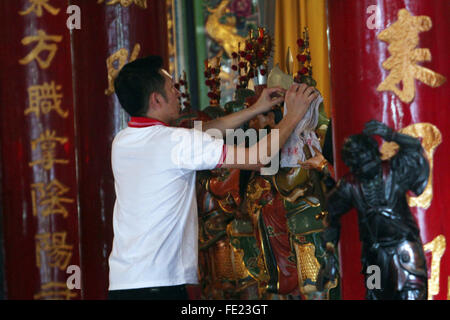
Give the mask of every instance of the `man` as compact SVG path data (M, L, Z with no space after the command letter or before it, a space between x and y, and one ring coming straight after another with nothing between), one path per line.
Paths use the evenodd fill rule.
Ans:
M180 93L174 86L172 79L162 67L162 57L151 56L128 63L120 72L115 82L116 93L122 106L132 116L128 127L117 134L112 144L112 167L115 181L116 197L113 220L114 236L112 252L109 259L110 275L109 299L188 299L185 284L198 283L197 272L198 237L197 232L197 205L195 193L195 170L212 170L217 167L257 170L269 162L271 157L276 155L279 150L269 150L266 158L259 157L258 148L267 144L260 144L250 147L225 145L222 139L216 139L207 133L194 129L175 128L167 125L179 117L180 111L179 97ZM303 85L293 85L284 97L270 99L272 93L282 94L283 90L277 88L265 90L254 105L244 110L204 124L203 130L215 128L221 132L238 127L258 114L269 111L271 107L285 100L288 107L288 113L278 126L279 132L279 147L281 147L306 112L310 103L316 96L313 89ZM244 151L245 161L238 164L237 151ZM257 163L252 164L249 160L257 158Z
M368 267L374 265L378 266L381 272L380 287L367 288L366 298L373 300L418 300L427 299L427 267L418 226L408 207L406 194L409 190L420 196L427 184L429 175L429 166L419 140L410 136L399 133L378 121L371 121L366 124L363 134L349 136L342 149L342 159L350 169L350 173L342 178L328 196L328 227L324 234L327 252L327 258L319 273L319 280L322 284L336 276L337 270L335 264L334 249L338 242L340 230L340 217L354 206L358 212L359 230L362 243L362 258L363 272L367 278L371 274L366 272ZM377 135L387 141L393 141L399 145L399 152L390 161L381 161L377 141L370 136ZM317 164L309 163L317 169Z

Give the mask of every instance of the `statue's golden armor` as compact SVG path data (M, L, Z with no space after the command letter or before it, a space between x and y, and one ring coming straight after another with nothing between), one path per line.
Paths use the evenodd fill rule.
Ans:
M272 176L264 176L254 173L247 186L243 206L248 215L246 219L235 220L228 226L228 232L232 243L236 250L249 251L244 256L244 261L249 272L258 281L260 292L276 293L280 295L288 295L299 296L304 299L330 299L330 290L337 287L337 281L320 293L315 285L320 265L320 260L324 253L321 244L321 232L325 229L321 219L324 214L322 207L323 197L323 187L314 171L301 168L280 168L279 172ZM309 150L305 149L305 154L309 157ZM258 251L251 247L256 246ZM325 135L321 131L320 136Z
M227 227L234 218L234 214L240 202L240 198L238 194L240 170L219 169L211 172L203 172L199 174L197 194L199 209L199 246L200 252L199 256L200 274L203 297L209 299L251 299L258 298L256 282L250 275L243 261L241 253L232 247L226 231Z

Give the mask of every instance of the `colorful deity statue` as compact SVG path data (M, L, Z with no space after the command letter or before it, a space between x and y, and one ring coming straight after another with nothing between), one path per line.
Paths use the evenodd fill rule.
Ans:
M313 157L315 152L322 149L329 124L329 120L325 114L322 101L318 100L312 103L308 112L281 153L281 166L275 175L262 175L258 173L252 173L245 183L240 183L245 190L238 217L229 224L227 230L234 249L243 253L243 259L248 271L258 282L260 295L274 293L280 298L321 299L332 299L339 298L339 279L337 278L319 290L317 286L317 278L325 252L322 243L322 234L325 228L322 219L325 215L325 187L316 171L298 165L298 161L303 162ZM293 81L315 85L312 75L308 50L308 35L301 43L303 54L299 56L299 61L303 60L305 64L295 78L283 73L278 67L274 68L269 76L269 86L281 86L287 89ZM272 128L281 118L276 110L254 120L250 125L253 129ZM294 158L295 164L290 163Z
M234 169L216 169L216 170L200 172L198 177L197 194L199 217L199 263L203 297L209 299L255 299L259 297L257 291L257 283L251 276L245 266L241 253L233 249L226 231L228 226L235 217L235 213L241 202L241 197L239 193L239 182L240 170Z
M317 275L324 255L321 236L324 226L321 219L324 215L323 204L323 192L324 188L314 170L308 170L296 164L294 168L281 168L275 175L265 176L255 172L233 169L218 169L198 173L197 195L199 215L199 271L202 287L202 298L211 299L268 299L279 298L326 299L336 297L338 290L339 279L328 283L324 289L319 291L316 286ZM235 101L227 103L223 110L219 102L220 97L219 60L213 68L205 61L205 75L209 89L210 106L202 112L193 112L183 115L180 125L192 126L193 121L198 119L207 120L242 109L258 96L258 89L265 87L264 83L254 81L256 93L248 88L249 79L254 78L255 70L250 65L245 66L239 57L245 56L254 51L255 46L246 44L245 51L234 55L240 76ZM317 143L312 146L306 144L302 147L303 161L312 158L315 148L322 148L329 121L324 115L323 104L317 104L310 118L314 118L314 128L310 128L311 135L316 137ZM282 119L282 107L263 115L259 115L248 124L252 129L271 129ZM294 80L312 85L310 76L300 72ZM265 73L258 70L261 75Z
M322 240L321 236L324 226L321 219L324 215L324 202L323 193L324 187L314 171L300 167L296 168L282 168L274 175L262 175L253 172L245 185L245 193L240 210L240 216L229 224L227 231L235 250L243 252L243 259L249 273L258 281L260 294L269 293L275 293L283 297L291 296L303 299L326 299L338 297L338 278L322 290L318 290L316 286L317 275L325 252L322 246ZM258 129L262 126L274 126L277 117L270 114L252 123L253 128ZM321 143L322 147L327 124L326 121L318 123L317 130L322 138ZM310 146L304 146L304 151L307 159L311 157Z
M199 275L201 286L200 298L205 299L254 299L259 298L257 290L257 283L248 272L242 259L242 255L231 246L226 230L228 225L235 218L235 213L241 202L241 197L239 193L239 184L240 170L220 168L214 170L197 172L197 196L199 219ZM222 108L218 102L220 92L218 75L221 70L217 67L212 68L205 63L206 68L205 76L210 78L206 81L211 85L210 104L205 110L201 111L189 109L189 103L178 120L177 126L192 128L195 121L207 121L244 108L245 99L239 96L233 104L234 108ZM246 92L248 96L253 92Z
M202 288L202 298L211 299L250 299L263 298L258 293L258 284L248 271L243 260L242 251L235 250L232 246L226 230L237 214L238 209L241 205L242 193L240 189L241 171L237 169L221 169L199 172L197 180L197 195L199 218L199 270ZM193 127L194 121L199 120L207 121L241 110L251 104L250 98L255 96L255 92L247 88L248 84L247 77L260 66L267 63L267 57L264 55L250 65L244 67L241 62L239 69L240 75L240 83L236 89L235 100L229 102L222 108L220 104L221 92L220 88L221 82L220 76L221 68L220 58L205 61L205 83L208 88L209 106L202 111L186 110L180 119L179 126ZM248 43L258 41L259 47L268 45L270 41L260 28L256 38L251 31L249 39L246 43L246 48L252 48L253 56L257 56L255 50L257 46L249 46ZM233 53L233 57L238 57L237 53ZM247 51L248 56L251 51Z

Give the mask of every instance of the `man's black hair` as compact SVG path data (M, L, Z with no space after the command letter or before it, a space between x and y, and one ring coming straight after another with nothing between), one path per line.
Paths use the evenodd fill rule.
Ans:
M115 92L123 109L131 116L145 116L149 107L149 98L152 93L156 92L161 94L165 99L166 96L164 88L165 80L164 76L159 73L160 70L163 66L163 59L159 56L149 56L134 61L127 64L122 68L114 82Z

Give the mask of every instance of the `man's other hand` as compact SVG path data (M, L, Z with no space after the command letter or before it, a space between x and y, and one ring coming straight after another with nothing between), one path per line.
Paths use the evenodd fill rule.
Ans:
M309 87L305 84L293 83L287 92L285 99L287 111L286 117L295 119L296 121L300 121L306 113L312 101L318 97L318 93L314 87Z
M284 101L284 97L286 90L282 88L278 87L275 87L271 88L265 88L258 99L251 107L258 111L258 113L263 113L267 112L271 110L273 106L275 106L283 102ZM273 98L271 97L276 96Z

